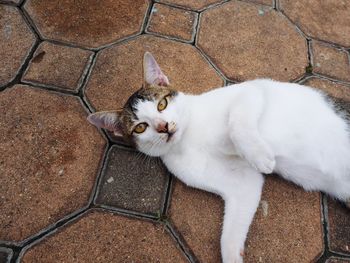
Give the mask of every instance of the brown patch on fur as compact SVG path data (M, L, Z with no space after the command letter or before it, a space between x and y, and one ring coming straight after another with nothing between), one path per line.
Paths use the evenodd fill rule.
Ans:
M126 140L133 145L136 145L133 136L133 130L138 120L136 114L135 115L136 106L139 101L159 101L166 96L169 96L170 100L177 95L177 91L172 89L169 87L160 86L156 85L147 85L141 88L131 95L125 104L119 116L120 123Z

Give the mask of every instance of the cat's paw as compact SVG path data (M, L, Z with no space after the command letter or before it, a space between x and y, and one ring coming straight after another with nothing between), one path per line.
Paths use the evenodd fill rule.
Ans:
M275 168L276 162L275 158L271 151L267 150L260 149L260 150L255 151L255 153L245 159L258 171L265 174L271 174Z
M240 251L240 252L234 250L230 251L223 251L222 253L222 257L223 263L243 263L243 259L244 253L242 248Z

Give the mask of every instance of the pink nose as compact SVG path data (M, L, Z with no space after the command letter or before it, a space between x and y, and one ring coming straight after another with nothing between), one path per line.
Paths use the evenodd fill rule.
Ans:
M156 128L157 132L162 133L167 133L168 131L168 123L164 121L162 121L158 123Z

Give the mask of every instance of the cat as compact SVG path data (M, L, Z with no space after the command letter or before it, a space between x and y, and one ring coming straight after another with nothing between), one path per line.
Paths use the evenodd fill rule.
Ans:
M123 108L119 110L94 113L88 116L88 121L96 126L112 131L117 136L121 136L141 152L151 156L159 156L170 172L189 186L198 188L221 195L225 202L225 209L221 243L221 255L224 263L243 263L244 245L249 228L259 203L264 180L263 174L277 173L307 190L320 190L342 201L350 199L350 141L349 124L342 115L338 113L323 93L309 87L291 83L285 83L264 79L259 79L212 90L199 95L190 95L174 90L152 55L146 51L143 62L144 74L144 86L130 97Z

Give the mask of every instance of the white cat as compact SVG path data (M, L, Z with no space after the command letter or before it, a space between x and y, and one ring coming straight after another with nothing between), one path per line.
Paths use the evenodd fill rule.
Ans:
M260 79L217 89L198 95L183 94L172 89L167 78L162 72L150 52L144 55L144 87L130 97L122 110L96 113L89 116L88 120L95 125L112 131L117 135L123 136L128 140L140 151L151 156L160 156L167 167L173 174L188 185L219 194L225 201L225 210L223 230L221 240L222 259L224 263L243 263L244 244L248 230L259 202L264 179L262 173L268 174L274 172L308 190L321 190L345 202L350 196L350 143L349 124L338 114L322 93L314 89L296 84L278 82L264 79Z

